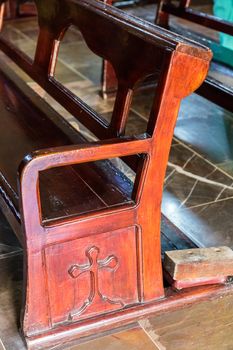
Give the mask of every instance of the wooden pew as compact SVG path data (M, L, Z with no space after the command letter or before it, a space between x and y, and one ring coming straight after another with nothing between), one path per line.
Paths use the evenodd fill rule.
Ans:
M29 349L42 349L132 322L154 311L163 310L183 304L181 294L166 299L161 266L160 209L164 177L174 128L181 100L200 86L207 73L212 54L209 49L128 15L120 10L94 0L58 0L51 2L44 0L36 0L40 29L35 56L33 61L0 34L0 49L98 138L98 142L89 142L44 103L39 105L39 98L28 92L28 87L9 69L1 63L0 78L1 133L0 144L0 206L24 248L24 299L21 326L23 336ZM53 77L60 43L70 24L78 27L90 49L113 65L118 81L118 90L110 124ZM146 133L129 137L124 134L134 90L138 83L159 70L160 74ZM134 185L109 159L119 157L135 171ZM186 293L185 304L192 302L214 292L211 288L193 295L193 291Z
M206 14L190 8L191 0L180 0L176 6L172 0L160 0L157 10L156 19L155 23L169 29L169 15L173 15L175 16L217 31L233 36L233 23L223 20L212 15ZM233 91L231 87L227 86L223 83L216 80L208 76L201 87L197 91L198 94L219 105L233 112Z

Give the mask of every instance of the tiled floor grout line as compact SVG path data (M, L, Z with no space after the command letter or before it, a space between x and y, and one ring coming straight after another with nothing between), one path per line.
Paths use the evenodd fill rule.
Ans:
M187 201L188 201L196 187L197 183L198 185L198 180L196 180L193 185L188 195L181 203L178 209L182 208L182 206L184 206Z
M199 204L192 206L184 208L180 208L183 210L187 210L203 206L207 206L207 205L221 202L231 200L233 199L233 195L232 197L225 198L212 201L200 204Z
M10 24L9 23L7 27L14 31L15 32L20 36L23 38L32 42L35 43L30 37L17 28L16 28Z
M182 168L184 169L190 162L195 156L195 154L192 154L192 156L189 156L191 157L187 159Z
M16 250L8 253L0 254L0 261L3 260L17 256L19 256L23 255L23 250Z
M93 85L94 85L92 81L87 77L81 73L73 67L65 62L64 60L59 57L58 56L58 61L62 63L65 67L69 69L73 72L78 75L82 78L87 81Z
M232 187L221 183L219 182L214 181L206 178L189 172L185 170L180 166L177 165L170 162L168 162L168 165L172 168L174 169L179 173L191 178L199 181L202 182L219 187L226 189L228 189L232 190Z
M218 169L219 168L214 168L211 172L206 175L206 179L207 178L214 174Z
M143 321L140 321L138 322L141 328L144 332L149 338L156 347L157 350L166 350L166 347L159 342L159 340L155 340L151 335L150 332L147 331L143 325ZM146 321L149 322L149 320ZM159 336L158 337L159 339Z
M233 180L233 176L232 176L228 173L226 172L222 169L217 167L218 163L217 165L213 163L203 156L194 150L184 143L174 136L173 135L173 139L190 151L192 152L199 157L209 164L211 165L219 171Z
M144 116L139 112L133 108L130 108L130 110L140 117L142 119L148 123L148 118L147 118Z
M223 188L218 195L215 200L217 202L222 194L225 190L224 188Z
M170 177L174 174L176 170L174 168L169 175L168 173L168 176L165 178L164 183L166 183Z
M6 350L6 349L0 337L0 345L2 348L3 349L0 348L0 350Z

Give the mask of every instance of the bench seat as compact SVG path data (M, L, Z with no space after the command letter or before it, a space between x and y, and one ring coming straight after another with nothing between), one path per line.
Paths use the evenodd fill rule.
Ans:
M50 109L47 114L39 107L43 104L46 109L46 103L41 101L34 92L33 102L27 94L22 92L22 81L21 89L4 73L0 71L0 106L1 114L0 119L1 127L4 132L1 136L0 141L0 189L8 203L12 202L11 208L20 220L19 199L17 181L17 173L19 165L25 156L35 151L52 147L68 145L85 143L84 137L58 116L51 119L46 116L56 113ZM57 168L48 170L40 174L40 186L43 220L57 219L71 215L83 214L92 211L131 202L132 183L120 170L115 167L111 161L106 160L88 164L82 164ZM27 91L32 97L33 91L25 84L24 83L23 91ZM35 101L40 102L35 106Z

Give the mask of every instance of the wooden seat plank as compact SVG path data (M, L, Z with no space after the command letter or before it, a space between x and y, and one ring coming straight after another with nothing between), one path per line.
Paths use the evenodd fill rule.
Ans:
M42 209L42 215L44 222L53 219L59 219L75 215L79 215L121 204L132 203L131 198L119 190L116 183L103 183L103 180L96 175L91 167L85 166L82 169L88 177L84 178L79 174L79 168L70 166L56 169L50 169L40 176L40 186ZM88 180L89 175L93 175L92 181ZM70 180L64 182L64 178ZM117 180L117 176L115 174L115 180Z

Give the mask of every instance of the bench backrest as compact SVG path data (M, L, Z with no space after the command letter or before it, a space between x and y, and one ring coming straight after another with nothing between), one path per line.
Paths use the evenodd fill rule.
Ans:
M130 17L125 13L96 1L55 1L49 2L42 0L35 1L38 11L38 18L40 29L34 61L30 59L3 38L0 39L0 48L49 93L64 106L100 139L123 135L132 96L132 91L138 82L159 69L167 74L168 68L173 59L173 55L179 53L189 58L186 65L192 67L191 59L195 61L199 59L207 65L210 58L210 52L203 48L151 25L141 20ZM112 118L110 125L100 116L53 78L57 57L60 42L65 32L71 24L76 25L80 30L87 44L93 52L110 62L114 68L118 81L118 90ZM161 84L156 98L161 99L165 86ZM152 136L154 123L151 119L147 132ZM181 91L180 97L183 97L191 92L188 87L187 91ZM180 71L179 81L188 80L188 74L185 78ZM150 118L154 120L158 117L153 112ZM165 80L161 74L161 81ZM201 80L198 79L197 87Z
M226 34L233 35L233 23L219 18L215 16L195 10L190 8L191 0L180 0L177 6L173 4L172 0L162 0L159 2L157 14L156 23L165 27L168 27L168 22L169 14L182 18L201 25L206 27Z

